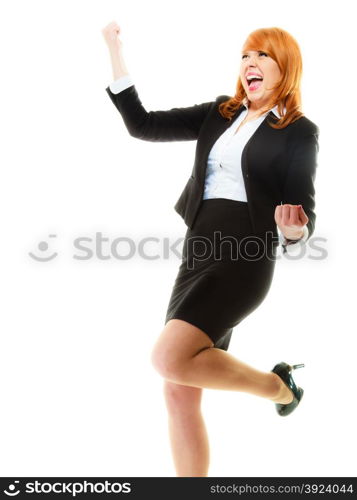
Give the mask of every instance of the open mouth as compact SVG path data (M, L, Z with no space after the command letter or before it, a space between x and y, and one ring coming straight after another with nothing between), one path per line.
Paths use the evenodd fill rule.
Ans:
M247 83L249 91L253 91L256 90L261 87L263 79L259 77L248 80L247 78Z

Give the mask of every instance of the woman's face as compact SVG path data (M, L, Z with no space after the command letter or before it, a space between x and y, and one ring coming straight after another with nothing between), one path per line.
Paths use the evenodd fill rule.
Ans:
M274 90L270 90L281 78L281 73L277 63L266 53L262 51L242 51L242 55L240 73L241 80L252 109L258 109L266 104ZM250 83L247 79L249 73L257 74L263 80L254 80Z

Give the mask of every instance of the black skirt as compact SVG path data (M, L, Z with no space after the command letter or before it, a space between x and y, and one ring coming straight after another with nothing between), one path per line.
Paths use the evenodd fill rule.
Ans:
M165 324L172 319L184 320L203 330L211 339L215 347L228 350L233 328L258 307L267 295L272 281L276 259L276 245L269 244L269 237L265 234L254 235L249 216L248 203L224 198L203 199L193 227L187 229L183 246L182 259L169 301L165 320Z

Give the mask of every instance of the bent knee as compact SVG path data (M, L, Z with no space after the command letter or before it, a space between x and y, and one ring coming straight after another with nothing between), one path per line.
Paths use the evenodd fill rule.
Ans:
M155 345L152 351L151 356L151 362L156 371L163 377L169 380L178 380L182 371L184 363L178 356L172 353L172 349L170 349L168 345Z
M169 380L176 381L178 380L183 381L181 376L185 374L185 369L191 358L202 349L213 346L212 340L201 330L197 327L186 321L177 319L171 319L165 326L152 351L151 358L152 366L163 376Z

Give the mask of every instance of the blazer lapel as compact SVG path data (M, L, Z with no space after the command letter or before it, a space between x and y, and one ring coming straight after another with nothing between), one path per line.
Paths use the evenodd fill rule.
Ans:
M204 181L207 163L208 156L214 144L217 140L240 114L245 108L243 105L237 109L232 118L232 120L228 120L218 113L219 114L218 118L212 121L212 125L206 131L205 136L201 138L202 149L199 154L199 167L197 171L196 169L197 180L202 182Z
M200 167L196 171L197 180L202 183L204 182L208 157L209 153L217 139L232 125L233 121L237 119L240 114L247 108L242 104L235 112L231 121L219 114L218 119L213 121L211 127L206 132L205 137L202 137L202 149L199 155L200 160L199 163ZM267 123L267 117L278 119L271 110L256 130L252 135L245 146L242 153L242 165L243 171L247 171L246 158L246 152L248 147L260 134L264 132L265 127L270 127Z

